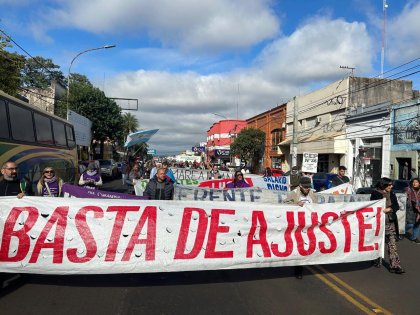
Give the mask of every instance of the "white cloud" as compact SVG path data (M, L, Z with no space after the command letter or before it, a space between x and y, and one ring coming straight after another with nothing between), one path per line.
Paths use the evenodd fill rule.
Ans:
M140 99L140 108L137 114L142 127L147 129L160 128L159 133L154 136L150 144L160 152L174 152L205 140L206 132L213 123L221 119L211 113L218 113L229 118L236 118L237 104L239 112L238 119L246 119L281 104L301 92L308 89L310 85L321 80L332 81L346 75L338 66L343 65L355 66L360 72L368 72L371 68L372 52L370 39L363 23L348 23L342 20L312 19L288 37L284 37L275 41L265 49L257 59L253 67L220 74L203 75L193 72L172 73L163 71L143 71L129 72L118 76L108 81L114 83L112 87L108 85L107 94Z
M386 58L391 64L396 65L409 61L416 58L420 57L419 51L420 43L420 2L416 1L410 1L404 8L401 14L394 19L389 20L387 27L387 54Z
M203 0L199 1L191 0L106 0L93 0L89 1L81 0L57 1L59 7L45 11L43 22L33 26L37 33L46 32L49 28L72 27L98 34L122 34L136 36L145 33L158 40L165 46L178 47L187 51L224 51L232 49L246 49L267 39L275 37L279 30L279 22L270 8L268 0Z
M355 67L358 73L368 73L371 69L371 63L373 56L371 40L364 24L356 22L350 23L343 20L330 20L322 18L317 20L312 19L297 30L289 37L280 38L264 49L260 56L259 61L265 74L271 77L271 79L277 82L286 82L304 85L315 80L329 80L337 76L339 65Z

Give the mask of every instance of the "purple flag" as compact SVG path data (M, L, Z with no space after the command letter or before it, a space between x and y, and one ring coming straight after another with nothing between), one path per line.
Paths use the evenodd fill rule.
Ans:
M69 184L64 184L62 187L62 191L65 197L86 198L91 198L114 199L140 199L144 200L147 199L146 197L127 194L114 192L104 191L99 190L95 189L90 189L85 187L81 187Z

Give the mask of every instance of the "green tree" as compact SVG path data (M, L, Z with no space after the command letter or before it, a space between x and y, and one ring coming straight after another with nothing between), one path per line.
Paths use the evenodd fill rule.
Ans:
M5 50L7 48L12 47L10 43L10 39L3 35L0 31L0 90L3 90L4 92L13 96L18 96L18 92L21 82L21 78L20 73L24 66L25 61L25 57L16 53L11 53Z
M57 69L61 68L53 63L52 59L46 59L39 56L27 59L24 66L22 70L22 85L25 87L31 87L43 89L47 88L51 85L51 81L54 80L62 83L66 82L65 78L63 73Z
M231 146L231 154L238 156L241 160L245 161L253 166L254 169L258 163L258 159L261 158L263 152L265 140L265 133L258 129L251 128L247 128L241 130L234 142Z
M84 116L92 121L92 125L93 139L101 141L101 158L103 155L103 143L105 139L109 138L118 142L118 143L122 143L123 139L123 120L120 107L116 103L116 102L106 97L103 91L95 87L88 81L86 77L81 75L77 76L72 76L70 90L68 108ZM59 103L59 107L57 111L61 117L65 117L67 102L62 99Z
M137 118L133 115L130 113L124 113L122 117L123 119L123 125L124 139L126 139L126 138L129 133L137 131L139 127L139 123Z

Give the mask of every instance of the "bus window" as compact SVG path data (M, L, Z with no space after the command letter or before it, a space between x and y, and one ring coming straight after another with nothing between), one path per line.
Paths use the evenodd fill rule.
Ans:
M6 104L4 100L0 100L0 138L3 138L8 139L9 137L9 130L7 117L6 112Z
M47 117L39 114L38 113L34 113L35 126L37 139L38 143L51 145L55 142L53 142L53 138L51 126L51 122L50 118Z
M20 107L14 104L9 102L9 111L12 134L12 137L14 140L31 142L35 142L35 137L33 127L32 114L30 110Z
M67 146L66 136L64 126L64 124L58 121L54 120L53 121L53 128L55 144L59 146Z
M67 125L66 126L66 130L68 146L71 149L75 147L76 145L74 137L73 128L71 126Z

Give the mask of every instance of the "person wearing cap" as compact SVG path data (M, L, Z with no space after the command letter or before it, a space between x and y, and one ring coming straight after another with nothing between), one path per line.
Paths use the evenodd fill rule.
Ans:
M298 172L298 168L297 166L293 166L291 170L290 177L290 190L292 190L296 189L299 185L300 176Z
M102 179L100 175L97 170L95 163L89 163L89 164L86 171L82 174L79 180L79 185L82 186L89 188L95 188L99 186L102 186Z
M286 203L290 203L299 205L301 207L308 203L317 203L317 199L312 189L312 185L310 177L301 177L299 180L299 187L294 190L290 192L285 200ZM295 276L298 280L303 278L303 266L295 266L294 271Z
M338 186L345 183L349 183L350 181L349 177L345 176L345 173L347 169L345 166L339 166L339 171L337 176L333 178L331 182L333 187Z

